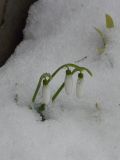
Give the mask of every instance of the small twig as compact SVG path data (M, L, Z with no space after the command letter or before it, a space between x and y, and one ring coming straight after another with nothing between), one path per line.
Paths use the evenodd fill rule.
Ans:
M85 57L84 57L79 60L75 61L75 63L78 63L85 60L87 57L86 55Z

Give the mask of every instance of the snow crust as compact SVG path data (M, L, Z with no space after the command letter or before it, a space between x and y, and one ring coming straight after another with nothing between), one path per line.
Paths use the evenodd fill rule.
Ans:
M24 40L17 48L15 52L4 66L0 70L0 144L0 159L3 160L114 160L120 160L120 87L120 77L119 73L120 69L120 21L119 16L120 12L119 8L120 4L120 0L91 0L39 0L30 9L26 27L24 31ZM87 58L77 63L78 65L87 67L94 73L92 78L86 74L81 99L78 100L75 95L75 90L72 96L68 96L63 92L59 97L54 104L50 104L46 112L48 119L44 122L40 122L40 116L29 108L32 96L40 76L43 72L53 72L56 68L65 63L71 62L73 63L86 56ZM101 40L98 34L94 29L94 27L100 28L105 34L108 40L108 44L105 52L101 55L98 54L97 50L102 44ZM106 30L105 25L105 14L108 13L113 17L115 24L115 29ZM52 94L64 79L64 73L61 72L51 85ZM74 87L76 82L76 76L74 82Z

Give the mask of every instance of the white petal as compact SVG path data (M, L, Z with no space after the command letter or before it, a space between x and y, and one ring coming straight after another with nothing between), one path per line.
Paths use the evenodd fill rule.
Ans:
M80 98L81 96L82 91L81 93L82 89L84 79L79 79L78 77L76 85L76 94L77 98Z
M45 105L49 104L50 100L50 90L49 85L43 85L42 92L42 103L47 104Z
M66 75L65 80L65 90L66 94L70 95L71 93L72 95L73 85L73 80L72 75Z

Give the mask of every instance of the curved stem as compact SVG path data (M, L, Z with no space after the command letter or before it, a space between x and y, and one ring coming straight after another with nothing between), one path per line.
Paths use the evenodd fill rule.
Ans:
M36 97L38 92L41 85L42 79L40 78L37 86L33 96L32 98L32 102L35 102Z
M79 72L85 71L91 76L92 76L92 72L88 69L85 67L79 67L78 65L74 64L67 64L71 67L73 67L77 70L75 71L81 71Z
M78 71L82 72L84 69L87 73L88 71L88 73L91 77L92 75L91 71L84 67L79 67L78 65L70 63L63 65L56 70L55 71L51 76L52 77L48 80L48 84L58 72L65 67L72 67L76 69Z
M64 87L64 81L61 86L59 88L55 93L52 98L52 102L55 100Z

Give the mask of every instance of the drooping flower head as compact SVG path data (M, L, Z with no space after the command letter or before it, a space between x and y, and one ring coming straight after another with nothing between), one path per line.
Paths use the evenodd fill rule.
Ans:
M65 81L64 80L65 86L65 91L67 95L68 95L72 94L73 86L73 79L71 70L67 69L69 70L66 70Z
M42 95L42 103L48 105L50 101L51 97L50 96L50 89L48 81L46 80L47 79L43 80Z
M80 72L78 75L78 77L76 85L76 94L77 98L80 98L81 96L81 92L84 79L83 80L84 76L83 73Z

